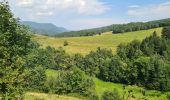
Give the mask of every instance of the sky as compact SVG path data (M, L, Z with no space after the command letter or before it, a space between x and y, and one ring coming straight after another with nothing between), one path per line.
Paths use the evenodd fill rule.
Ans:
M56 25L56 26L63 27L70 30L77 30L93 28L109 25L114 24L119 24L131 22L142 22L167 18L170 18L170 0L5 0L9 2L11 9L14 14L15 17L19 17L22 21L32 21L42 23L52 23Z

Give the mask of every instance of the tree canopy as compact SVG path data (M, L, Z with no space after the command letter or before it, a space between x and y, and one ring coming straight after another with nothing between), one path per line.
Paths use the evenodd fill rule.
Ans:
M29 80L35 80L33 76L36 74L40 76L44 79L41 80L40 78L37 82L37 84L41 83L41 82L46 79L42 77L45 74L44 69L40 67L43 64L37 64L36 62L32 62L32 66L28 66L27 57L30 56L31 52L37 49L38 49L38 44L35 42L31 40L31 36L25 26L23 26L19 24L19 20L13 17L13 15L10 10L9 6L7 2L1 2L0 5L0 94L2 94L3 98L6 99L18 99L22 98L24 91L28 86L27 85L31 86L32 81ZM34 72L34 74L30 73Z

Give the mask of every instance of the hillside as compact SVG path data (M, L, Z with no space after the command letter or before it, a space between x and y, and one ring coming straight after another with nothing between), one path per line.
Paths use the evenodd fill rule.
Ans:
M92 36L97 34L101 35L100 34L110 31L114 32L112 33L114 34L118 34L126 32L130 32L144 30L156 28L160 27L169 26L170 26L170 18L165 19L157 20L145 22L133 22L125 24L115 24L108 26L96 28L90 29L81 30L77 31L73 31L61 33L56 35L58 37L73 37L88 36Z
M58 34L64 32L68 32L68 30L62 27L57 27L53 24L49 23L38 23L30 21L24 21L20 23L27 26L28 26L33 33L41 34L46 35L50 35L50 36Z
M66 50L67 53L73 54L77 53L86 54L90 52L91 50L95 50L99 47L104 48L108 48L113 50L113 53L115 53L117 46L121 43L126 43L130 42L135 39L140 40L144 39L145 37L150 36L154 31L158 31L157 32L159 36L161 33L162 28L154 28L156 29L145 30L132 32L128 32L121 34L112 34L112 32L106 32L101 35L78 37L58 38L50 37L39 35L35 35L33 39L34 39L44 47L51 46L55 48L62 47ZM64 41L68 41L69 46L63 46Z

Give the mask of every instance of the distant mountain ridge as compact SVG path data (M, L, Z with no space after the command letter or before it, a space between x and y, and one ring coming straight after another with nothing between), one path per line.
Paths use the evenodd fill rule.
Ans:
M31 32L33 32L37 34L48 35L52 36L60 33L67 32L68 32L68 30L62 27L58 27L51 23L39 23L31 21L23 21L20 23L29 27Z

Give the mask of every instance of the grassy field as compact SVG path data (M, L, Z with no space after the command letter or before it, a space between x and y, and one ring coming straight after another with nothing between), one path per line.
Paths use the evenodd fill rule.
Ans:
M51 94L40 93L32 92L27 92L25 95L25 100L81 100L81 99L70 96L61 95Z
M46 36L36 35L32 38L35 40L39 42L42 46L42 47L51 46L55 48L62 47L66 50L66 52L70 53L71 54L77 53L86 54L93 50L96 50L97 47L113 49L113 53L115 53L117 46L121 43L126 43L130 42L135 39L140 40L144 39L145 37L150 36L154 31L158 31L157 32L159 36L161 33L162 28L154 28L156 29L145 30L133 32L129 32L121 34L112 34L111 32L107 32L99 36L100 35L92 36L80 37L76 37L58 38L48 37ZM64 47L64 45L63 47L64 41L68 41L69 45Z

